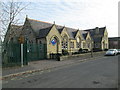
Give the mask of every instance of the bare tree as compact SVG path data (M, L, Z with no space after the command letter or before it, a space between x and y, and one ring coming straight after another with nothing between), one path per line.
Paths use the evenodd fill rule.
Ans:
M17 17L25 8L26 10L26 7L30 4L28 3L26 4L22 2L16 2L13 0L11 0L7 2L1 2L1 6L0 21L0 25L1 23L0 28L0 37L4 37L4 36L6 32L11 26L13 24L18 24L19 19Z

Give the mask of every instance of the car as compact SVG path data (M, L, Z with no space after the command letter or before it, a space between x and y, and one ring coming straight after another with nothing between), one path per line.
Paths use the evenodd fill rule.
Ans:
M105 55L114 55L114 56L118 54L118 50L116 49L109 49L106 53Z
M120 49L116 49L118 50L118 54L120 54Z

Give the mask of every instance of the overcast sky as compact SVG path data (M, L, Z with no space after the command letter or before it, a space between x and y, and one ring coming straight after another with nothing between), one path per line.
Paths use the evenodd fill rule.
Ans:
M22 12L21 20L24 20L26 14L29 16L27 17L34 19L49 22L53 23L55 21L56 24L65 26L78 29L79 28L80 30L89 29L97 27L102 27L106 26L107 28L109 37L114 37L118 36L118 1L120 0L25 0L31 3L23 13ZM22 1L24 0L20 0Z

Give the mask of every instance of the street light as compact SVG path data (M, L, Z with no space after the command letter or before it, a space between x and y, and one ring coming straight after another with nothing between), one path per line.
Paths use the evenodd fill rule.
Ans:
M24 37L22 36L19 37L19 42L21 45L21 67L23 67L23 61L24 57L22 56L24 55L23 52L24 54L23 49Z

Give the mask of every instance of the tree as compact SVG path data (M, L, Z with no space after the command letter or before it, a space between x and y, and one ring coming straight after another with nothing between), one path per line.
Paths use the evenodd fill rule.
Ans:
M13 0L12 0L5 2L1 2L1 10L2 12L0 14L0 25L1 23L0 28L1 28L0 31L0 37L3 38L4 38L5 35L7 30L10 29L11 25L14 24L18 24L19 22L19 18L16 17L30 4L28 3L26 4L22 2L16 2Z

